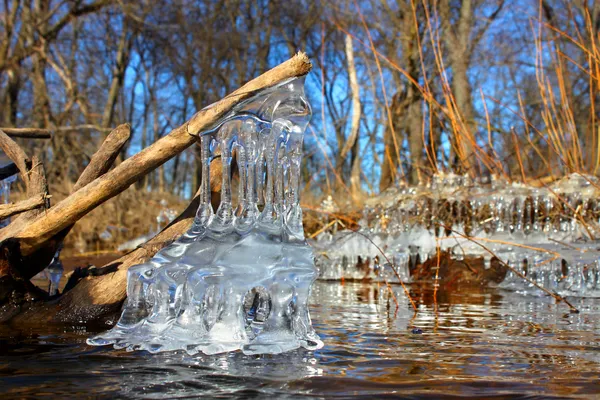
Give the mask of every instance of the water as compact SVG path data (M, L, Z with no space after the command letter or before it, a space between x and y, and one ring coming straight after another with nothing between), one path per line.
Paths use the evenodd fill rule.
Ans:
M384 285L372 284L341 284L337 282L316 282L310 302L314 326L327 344L318 351L299 350L277 355L247 356L239 352L208 356L190 356L183 352L153 354L86 346L85 338L103 327L66 327L53 332L41 327L35 335L1 326L0 384L5 398L38 397L216 398L393 398L509 397L514 398L593 398L600 395L600 299L569 299L581 310L579 314L569 313L565 305L555 305L552 298L525 296L496 289L448 294L413 288L412 293L420 309L415 316L399 286L392 286L401 307L396 312L394 302Z

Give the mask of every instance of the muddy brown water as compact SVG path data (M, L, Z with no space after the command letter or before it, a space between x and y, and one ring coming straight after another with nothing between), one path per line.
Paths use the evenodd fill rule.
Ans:
M397 310L388 290L376 284L327 282L317 282L313 290L311 311L315 328L325 342L325 348L314 352L300 351L272 356L246 356L236 353L213 356L190 356L180 353L151 355L144 352L129 352L87 346L84 339L106 327L76 326L39 328L34 332L0 326L0 388L2 399L15 398L330 398L600 398L600 299L569 299L581 312L575 315L549 297L526 295L492 289L435 294L427 289L411 289L419 310L414 314L400 287L392 287L400 305Z

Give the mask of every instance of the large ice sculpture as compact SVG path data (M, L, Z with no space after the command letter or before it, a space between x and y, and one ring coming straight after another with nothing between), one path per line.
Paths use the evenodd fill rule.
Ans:
M312 328L308 307L310 288L317 275L312 251L304 237L299 197L300 173L304 132L311 116L311 110L304 94L304 78L298 78L263 91L237 107L210 130L200 134L202 173L200 205L192 228L172 244L159 251L149 262L130 268L128 272L127 299L120 319L113 329L88 340L90 345L108 345L129 350L143 349L152 352L184 350L191 354L199 353L212 354L241 350L247 354L280 353L303 347L312 350L320 348L323 344ZM222 188L220 207L213 213L210 198L210 161L217 156L222 160ZM233 159L237 164L239 175L239 193L235 207L232 190L231 169Z

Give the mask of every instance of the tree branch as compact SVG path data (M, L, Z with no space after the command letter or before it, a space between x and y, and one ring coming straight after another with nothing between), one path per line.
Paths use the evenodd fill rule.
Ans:
M50 129L38 128L19 128L3 127L5 128L0 128L4 133L10 137L24 138L33 139L50 139L52 136L52 132Z
M129 124L122 124L113 130L107 137L102 144L100 148L92 157L88 165L82 173L73 188L74 192L90 183L95 179L108 171L118 156L122 148L130 138L131 128Z
M10 163L10 164L0 168L0 180L3 180L16 174L20 172L19 171L17 167L14 163Z
M44 195L38 195L19 202L0 205L0 220L4 219L17 214L37 208L42 207L45 203L46 200Z
M19 145L13 140L0 128L0 147L4 152L13 162L17 167L20 173L23 180L27 186L29 181L28 176L28 169L27 165L30 161L28 157Z

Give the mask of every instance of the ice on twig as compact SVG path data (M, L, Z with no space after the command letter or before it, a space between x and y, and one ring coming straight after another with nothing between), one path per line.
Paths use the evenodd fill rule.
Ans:
M111 345L129 350L143 349L152 352L183 350L191 354L199 353L212 354L240 350L247 354L281 353L303 347L312 350L320 348L323 344L312 328L308 307L310 288L317 275L312 251L304 237L300 204L300 166L304 133L312 112L304 94L304 81L302 77L268 89L242 104L225 116L213 130L200 134L202 172L200 203L194 223L189 231L170 245L162 249L147 263L131 267L128 272L127 299L120 319L114 329L87 340L92 345ZM222 160L221 201L216 212L211 208L210 161L217 156ZM234 158L239 172L239 192L235 205L231 173Z

